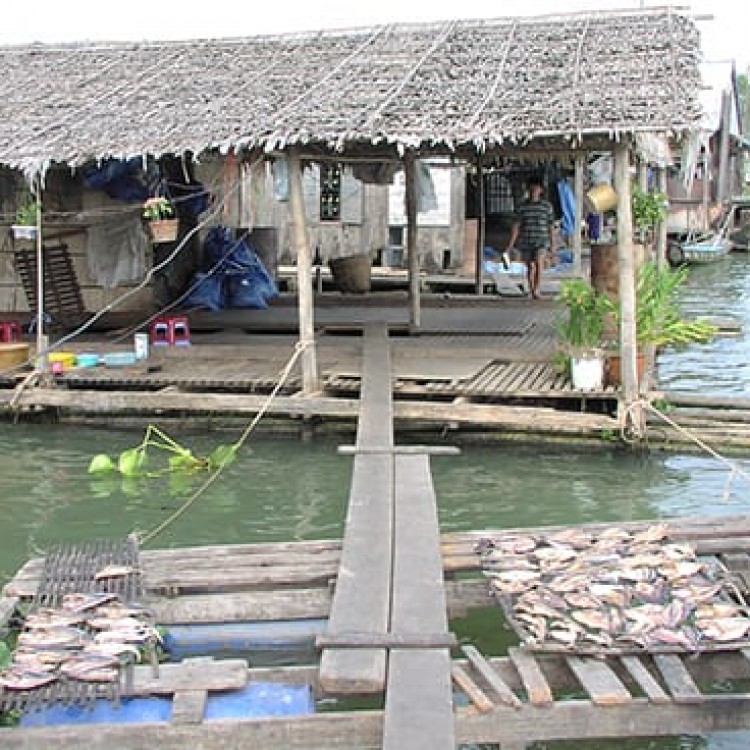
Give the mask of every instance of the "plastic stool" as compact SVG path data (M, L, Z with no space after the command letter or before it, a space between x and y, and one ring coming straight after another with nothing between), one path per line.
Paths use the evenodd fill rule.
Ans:
M191 342L189 325L187 317L181 316L177 317L169 318L171 338L171 343L177 346L190 346Z
M168 346L171 342L171 328L169 323L169 319L163 318L159 318L152 322L150 330L150 343L154 346Z
M0 342L14 342L20 340L20 332L21 330L20 321L8 321L0 322Z

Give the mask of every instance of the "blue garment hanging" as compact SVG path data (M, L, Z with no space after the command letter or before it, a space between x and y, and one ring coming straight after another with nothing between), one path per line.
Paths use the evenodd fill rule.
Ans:
M560 179L557 184L562 213L562 219L561 230L564 236L571 237L575 232L575 194L566 180Z

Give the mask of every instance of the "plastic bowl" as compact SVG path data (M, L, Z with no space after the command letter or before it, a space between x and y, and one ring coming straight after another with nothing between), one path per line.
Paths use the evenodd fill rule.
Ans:
M137 362L136 356L134 352L115 352L102 355L102 359L105 365L109 367L114 367L132 365Z
M79 353L76 357L76 366L84 368L98 366L100 358L98 354L92 353Z

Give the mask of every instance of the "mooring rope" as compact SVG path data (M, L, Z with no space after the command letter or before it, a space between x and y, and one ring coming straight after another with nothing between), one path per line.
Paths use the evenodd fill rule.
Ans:
M293 353L281 372L278 381L257 413L244 430L239 439L233 444L236 450L240 449L248 439L277 396L280 390L289 377L293 368L301 354L308 346L308 342L297 342ZM151 531L144 535L137 535L141 546L148 543L161 533L191 507L219 477L228 463L222 463L209 476L181 506Z
M631 413L637 409L644 409L654 414L672 428L693 442L712 457L727 466L729 473L724 489L724 500L728 499L731 485L735 476L740 476L750 483L750 474L735 462L722 455L695 434L669 417L662 411L653 406L651 402L645 399L639 399L630 404L623 413L621 423L621 436L625 442L635 442L627 436L627 425L631 422Z

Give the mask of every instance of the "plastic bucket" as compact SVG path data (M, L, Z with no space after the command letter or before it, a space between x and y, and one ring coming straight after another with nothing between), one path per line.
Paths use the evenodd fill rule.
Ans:
M593 187L586 193L585 200L585 206L588 213L600 214L605 212L614 210L617 205L617 195L612 186L607 183L602 183Z
M571 357L571 377L573 386L576 390L589 391L601 391L603 388L604 372L604 362L603 358L598 356L586 357Z

